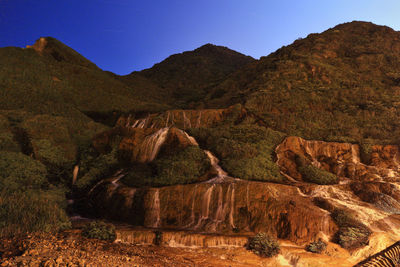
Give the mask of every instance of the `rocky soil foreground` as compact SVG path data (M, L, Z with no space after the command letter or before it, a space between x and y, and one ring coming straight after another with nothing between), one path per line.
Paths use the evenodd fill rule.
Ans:
M323 265L332 266L352 266L351 262L344 259L349 256L346 252L333 244L329 245L325 255L317 255L307 252L303 248L288 244L283 244L281 254L271 259L260 257L242 247L230 248L183 248L149 245L140 245L126 244L119 242L109 242L92 239L82 238L78 230L72 230L56 235L33 235L18 239L4 239L0 241L1 262L0 266L319 266Z

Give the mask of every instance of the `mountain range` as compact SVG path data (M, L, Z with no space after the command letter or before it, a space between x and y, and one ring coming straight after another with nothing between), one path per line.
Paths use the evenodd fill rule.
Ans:
M399 222L400 193L398 189L400 126L400 32L368 22L355 21L338 25L321 33L313 33L258 60L225 47L207 44L194 50L172 55L151 68L121 76L101 69L71 48L51 37L42 37L26 48L0 47L0 136L0 187L6 200L0 203L12 222L0 220L1 234L42 229L42 218L35 218L24 224L18 222L18 209L13 210L16 194L21 211L27 208L27 199L37 198L32 206L42 202L57 204L45 225L57 229L68 223L64 201L66 196L76 200L74 209L86 215L101 217L147 227L231 234L264 231L281 239L303 245L324 237L326 242L336 243L350 251L364 248L353 260L370 255L364 247L384 229ZM391 231L390 238L398 238L397 232ZM15 225L11 229L1 225Z

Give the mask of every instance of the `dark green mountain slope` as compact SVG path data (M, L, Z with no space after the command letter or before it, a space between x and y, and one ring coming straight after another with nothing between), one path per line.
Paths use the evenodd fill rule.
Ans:
M320 34L311 34L306 38L297 40L291 45L284 47L237 72L214 88L208 95L206 102L209 107L219 107L239 102L273 128L286 133L313 139L358 141L369 139L378 139L389 142L397 141L400 131L399 115L400 95L400 33L389 28L365 22L352 22L339 25Z
M53 38L41 38L31 47L25 49L10 47L0 49L0 109L22 109L36 113L55 114L65 116L81 117L83 119L84 115L79 113L122 111L135 110L148 110L152 111L164 108L152 101L157 98L158 94L153 94L151 98L143 92L160 90L154 84L143 82L138 85L134 83L129 86L117 80L112 74L103 71L75 51Z
M254 61L254 59L224 47L210 44L207 44L194 50L172 55L160 63L156 64L151 68L138 72L134 72L122 78L130 84L134 84L133 77L145 77L161 87L165 93L169 96L170 102L181 107L192 107L199 103L208 91L213 87L225 79L231 73Z

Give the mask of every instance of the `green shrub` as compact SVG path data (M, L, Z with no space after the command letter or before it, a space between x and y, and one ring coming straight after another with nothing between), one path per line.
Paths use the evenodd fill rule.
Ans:
M9 131L5 131L7 132L0 132L0 151L7 151L16 152L20 152L20 148L17 142L14 141L14 139L13 134Z
M155 235L154 244L158 246L161 245L162 241L162 237L163 233L160 231L155 231L154 233Z
M94 221L85 225L82 231L82 235L89 238L94 238L104 240L109 240L113 241L116 237L115 228L113 224L106 223L102 221Z
M314 183L322 185L336 184L338 181L338 177L335 175L329 172L316 167L310 164L311 165L306 165L298 167L298 171L302 176L303 180L307 182Z
M0 190L0 236L14 236L20 234L39 231L42 232L52 232L65 229L71 226L69 219L64 208L66 204L64 191L58 189L46 190L34 190L30 189L23 192L19 191L12 192L4 190Z
M41 163L21 153L0 151L0 234L3 236L10 236L23 233L38 231L51 232L63 229L70 226L69 220L65 212L66 205L65 194L65 190L51 186L46 179L47 174L46 167Z
M263 257L272 257L276 255L280 252L280 248L279 244L277 240L269 236L265 233L260 232L255 236L249 239L248 245L248 249L252 251L256 254Z
M341 227L337 233L336 232L336 236L338 244L342 246L343 248L350 249L356 248L364 246L368 244L369 236L371 235L371 231L368 228L364 227Z
M60 167L71 162L71 161L66 159L64 153L60 147L57 144L53 144L52 140L46 139L34 139L36 140L32 140L32 146L34 147L36 154L35 152L35 157L41 161L47 163Z
M196 138L202 147L212 151L220 160L220 165L232 176L250 180L254 180L278 182L283 181L283 177L280 174L279 167L276 165L274 157L274 150L277 145L283 141L284 134L267 128L255 125L243 124L234 127L230 126L223 126L211 128L190 129L190 134Z
M166 183L175 184L188 183L195 182L199 177L203 175L209 170L210 166L210 162L206 154L197 146L189 146L176 153L170 154L161 154L153 163L155 167L157 175L156 176L156 180L161 181L165 181Z
M366 164L370 164L371 163L372 155L372 149L374 141L375 140L370 139L366 139L359 143L360 151L360 158L362 162Z
M313 253L317 253L319 254L325 250L327 245L327 244L320 239L319 240L311 243L306 246L306 250Z
M171 153L165 151L158 156L151 164L145 164L137 163L132 166L131 170L121 181L127 185L136 187L145 186L160 186L180 184L186 184L195 182L210 169L210 161L204 152L197 146L188 146L182 150Z
M41 163L21 153L12 152L0 151L0 189L6 189L6 187L8 191L13 191L18 190L22 191L28 188L40 188L48 184L46 179L47 171L45 166Z
M82 154L82 158L80 164L80 174L77 181L75 185L79 191L83 191L88 189L97 182L102 179L107 178L107 176L111 175L117 170L119 166L119 162L117 156L117 150L113 149L110 153L97 156L93 151L87 151Z
M0 131L1 131L8 128L9 126L9 122L6 116L0 114Z
M361 247L367 245L369 237L371 234L371 230L366 226L360 222L355 219L351 214L344 210L337 209L332 212L331 215L336 224L339 226L339 229L335 236L335 241L344 248L351 249Z

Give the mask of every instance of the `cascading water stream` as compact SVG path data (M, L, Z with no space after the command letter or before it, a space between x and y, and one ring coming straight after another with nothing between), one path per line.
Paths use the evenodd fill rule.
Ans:
M74 167L73 174L72 184L73 186L76 182L78 176L79 170L79 165L75 165Z
M101 180L98 182L89 190L88 195L90 195L93 191L96 188L103 183L104 183L108 181L112 183L110 184L113 184L115 189L119 186L118 181L126 175L122 170L120 170L116 172L113 177L109 179Z
M145 140L140 144L139 151L139 161L142 162L150 162L154 160L158 153L161 147L165 141L167 137L169 129L167 126L166 128L162 128L153 134L145 137Z
M191 213L190 220L191 220L189 224L183 227L184 228L188 228L194 225L195 223L195 209L196 197L197 189L198 185L195 185L193 192L192 202L191 207Z
M199 116L197 122L196 128L199 128L201 124L202 111L200 109Z
M234 219L235 201L235 185L234 183L230 185L232 187L231 191L230 202L230 206L229 221L232 228L232 229L236 229L236 227L234 223Z
M137 189L135 188L131 188L133 189L130 189L128 196L126 200L125 205L126 207L131 208L133 203L134 197Z
M184 129L189 128L191 128L192 127L191 122L186 116L186 115L185 111L182 111L183 115L183 127Z
M354 164L358 164L360 163L360 159L358 151L356 149L356 145L351 145L351 155L352 161Z
M235 203L235 179L229 176L219 165L219 161L210 151L204 150L211 163L211 167L216 176L204 183L210 184L205 187L198 185L194 186L193 197L191 204L190 218L184 229L203 230L215 232L219 229L219 225L223 224L235 229L234 217ZM157 130L150 135L146 136L137 148L136 160L145 163L153 161L156 157L161 147L167 139L170 129L169 124L174 124L174 113L166 112L163 122L153 122L154 117L149 116L145 118L134 120L129 116L126 123L130 128L150 128L165 124L165 128L156 128ZM149 204L145 213L144 226L152 228L159 228L162 224L162 217L160 213L160 189L151 188L146 194L146 198ZM92 194L93 190L103 183L110 183L107 188L106 197L110 202L110 198L119 186L118 181L124 176L122 172L118 172L111 178L98 182L88 193ZM132 207L135 195L138 189L132 189L129 191L122 190L126 198L124 204L128 209ZM199 145L194 137L190 136L186 131L179 129L175 129L186 139L185 143L196 146ZM182 111L183 124L184 128L192 126L189 115ZM197 118L197 126L200 126L202 117L201 111Z
M216 172L216 176L213 178L205 182L206 183L218 183L231 182L234 180L239 180L241 179L236 179L232 177L229 176L221 167L218 163L219 163L219 161L210 151L206 150L204 150L204 151L210 160L211 165L215 172Z
M363 202L356 196L351 192L342 190L338 187L334 186L316 186L310 195L310 197L320 197L328 200L333 202L338 206L342 206L353 211L356 215L356 218L363 222L368 226L370 226L376 221L382 220L390 214L378 209L371 204Z
M200 216L198 222L194 228L195 229L199 229L202 225L203 221L205 221L209 218L210 206L211 201L212 193L214 189L215 185L213 184L207 189L203 197L203 200L201 208L201 218Z
M152 193L152 201L151 206L148 212L148 216L146 213L145 222L145 226L152 228L157 228L159 227L161 222L160 213L160 206L159 189L155 189Z

